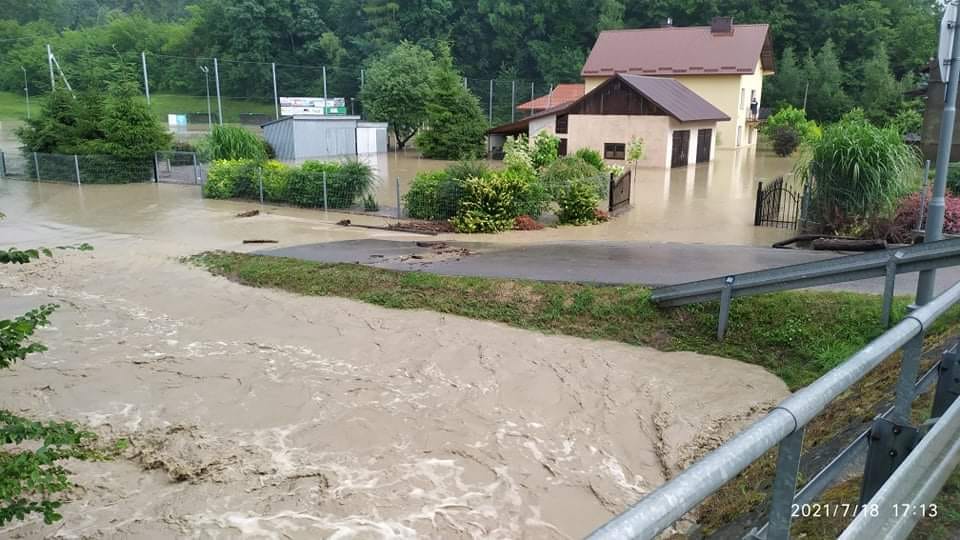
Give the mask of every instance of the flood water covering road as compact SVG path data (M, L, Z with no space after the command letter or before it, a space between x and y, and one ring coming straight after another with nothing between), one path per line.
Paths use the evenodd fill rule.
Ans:
M579 537L590 531L786 395L784 383L762 369L730 360L537 333L430 312L389 310L346 299L307 297L241 286L176 260L203 249L242 249L243 238L274 238L284 245L359 237L414 238L408 235L339 227L307 210L284 209L251 218L233 217L251 204L202 200L193 187L150 184L82 187L0 181L0 246L54 246L86 241L96 246L94 252L56 251L55 257L25 265L0 267L0 318L15 316L42 303L59 303L51 325L37 334L50 349L0 373L0 407L39 419L71 419L92 427L105 442L130 441L121 458L104 463L70 463L78 486L59 523L48 527L35 520L0 528L0 536L19 538L63 537L212 538L245 535L268 538L413 538Z

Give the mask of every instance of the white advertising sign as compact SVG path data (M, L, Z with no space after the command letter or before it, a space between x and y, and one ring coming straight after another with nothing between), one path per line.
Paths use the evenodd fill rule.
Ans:
M299 97L279 97L281 116L308 115L346 115L345 98L331 98Z

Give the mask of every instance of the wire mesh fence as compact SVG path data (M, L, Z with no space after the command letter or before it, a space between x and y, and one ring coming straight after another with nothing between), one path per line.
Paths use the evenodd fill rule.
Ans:
M0 176L12 179L80 184L113 184L155 181L155 164L153 157L129 158L105 155L72 155L25 152L0 152Z

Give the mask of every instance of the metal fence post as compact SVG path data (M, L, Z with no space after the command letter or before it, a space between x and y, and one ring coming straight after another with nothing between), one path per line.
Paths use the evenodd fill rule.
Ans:
M221 126L223 123L223 117L222 108L221 93L219 76L218 63L218 59L214 57L215 84L217 97L218 111L218 122Z
M74 161L75 169L77 184L79 187L81 184L81 180L79 164L78 156L74 153Z
M400 182L400 178L398 175L395 182L396 188L397 218L398 220L402 219L402 208L401 199Z
M158 152L155 152L154 157L153 163L154 169L154 179L155 183L159 183L159 167Z
M146 100L148 107L151 103L151 101L149 85L147 65L146 61L145 52L141 52L142 67L143 71L144 85Z
M325 64L322 68L323 86L324 108L324 114L326 114L327 100L327 82L326 67Z
M612 212L614 204L613 197L615 186L614 173L610 171L609 176L609 180L608 203L608 212Z
M0 151L0 178L5 178L6 174L5 153L1 150Z
M756 194L755 209L754 226L761 226L762 216L763 188L763 182L758 182Z
M512 79L511 92L511 122L515 121L516 99L516 81Z
M199 184L201 179L197 161L197 157L196 152L191 152L192 159L195 178L195 184Z
M40 178L40 172L38 159L37 152L33 152L33 158L35 165L35 170L36 178L39 182Z
M494 123L493 122L493 105L494 85L494 81L492 78L489 83L488 118L490 124Z
M792 507L796 491L796 484L802 450L803 437L805 430L801 428L782 440L779 446L777 461L776 474L772 490L771 504L768 516L768 527L766 533L766 540L789 540L789 535L792 516Z
M273 88L274 99L275 105L275 115L276 119L280 119L280 113L277 82L276 67L276 63L271 63L272 74Z
M717 335L717 340L723 340L727 326L731 301L732 299L732 292L736 277L731 275L724 278L724 286L721 291L720 306Z
M895 288L896 272L897 265L904 255L901 251L898 251L891 255L886 264L886 270L881 319L881 325L885 328L889 328Z
M328 211L328 195L327 172L323 171L322 175L323 191L323 207L325 212Z
M259 194L260 204L263 205L264 201L263 174L262 167L258 167L257 172L258 170L258 176Z

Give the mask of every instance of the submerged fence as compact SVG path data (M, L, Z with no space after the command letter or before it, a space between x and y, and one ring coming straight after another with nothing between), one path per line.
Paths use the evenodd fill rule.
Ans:
M105 155L71 155L30 152L0 152L0 177L28 180L82 184L112 184L155 181L155 163L151 157L135 158L127 158Z

